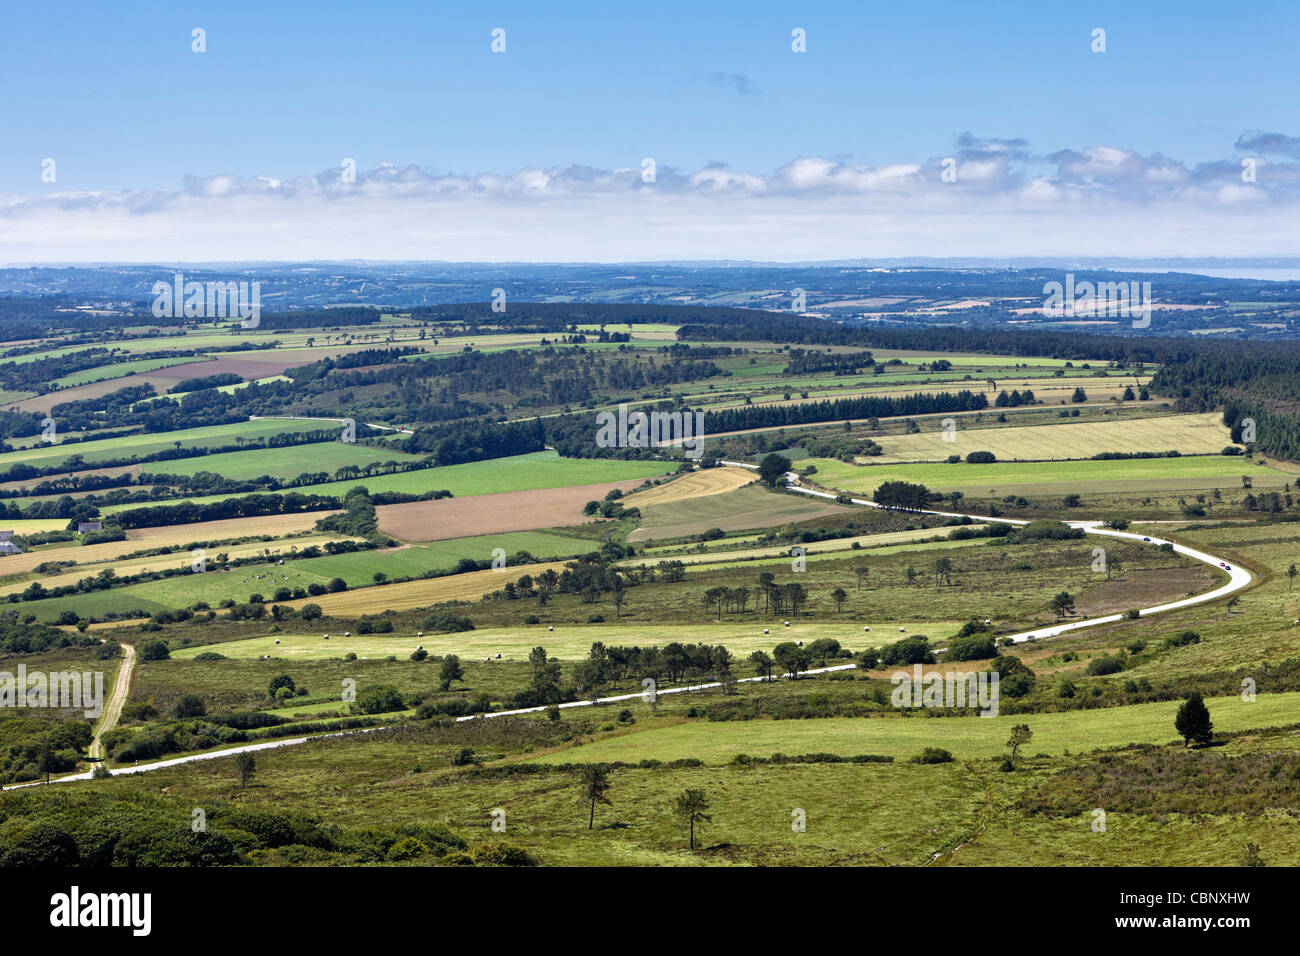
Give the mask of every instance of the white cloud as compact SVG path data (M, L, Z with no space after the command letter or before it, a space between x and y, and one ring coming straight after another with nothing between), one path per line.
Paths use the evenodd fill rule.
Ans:
M942 157L916 162L857 164L818 157L800 157L767 174L714 163L690 172L659 163L654 184L643 182L639 168L603 169L580 165L462 174L385 163L356 173L356 182L345 183L340 168L286 179L221 175L187 177L176 190L71 192L0 196L0 261L323 259L333 258L576 261L709 258L801 259L909 255L1279 255L1294 252L1294 223L1300 196L1300 165L1261 162L1258 183L1243 184L1238 158L1200 164L1191 172L1178 160L1101 145L1035 157L1024 140L983 140L965 133L957 140L957 182L940 180Z

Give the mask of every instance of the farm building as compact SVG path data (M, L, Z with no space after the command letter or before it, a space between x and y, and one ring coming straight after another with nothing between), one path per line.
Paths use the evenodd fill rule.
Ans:
M89 521L78 523L78 532L84 534L90 532L102 531L102 522L98 521Z

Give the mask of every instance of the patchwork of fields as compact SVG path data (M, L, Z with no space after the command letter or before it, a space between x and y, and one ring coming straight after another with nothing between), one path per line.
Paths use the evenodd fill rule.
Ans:
M1273 803L1300 774L1300 629L1298 467L1233 444L1221 412L1175 413L1170 394L1139 402L1121 397L1152 382L1151 363L886 349L800 348L770 342L730 341L678 375L677 357L699 347L670 324L580 323L583 334L626 333L631 339L568 345L554 336L400 314L366 326L242 331L229 326L122 338L127 353L59 377L51 395L13 394L17 409L104 398L119 388L229 372L242 380L186 397L198 407L262 392L250 414L334 416L355 406L402 430L376 442L240 447L276 436L337 427L332 422L278 418L151 432L156 417L115 438L49 444L25 435L0 454L0 473L18 464L60 472L0 483L9 519L20 553L0 557L5 630L46 634L44 649L0 654L34 665L95 659L117 669L121 642L137 652L126 708L100 732L110 768L370 724L400 727L257 752L253 785L239 788L230 756L65 785L107 795L152 792L191 806L237 794L240 807L317 813L338 827L445 825L475 848L490 840L481 807L508 807L511 839L552 865L1104 862L1111 858L1075 824L1099 790L1115 800L1116 843L1135 856L1175 839L1180 863L1231 860L1248 837L1284 859L1300 859L1300 838L1244 794L1246 778ZM807 486L869 498L883 482L922 484L930 505L968 518L882 510L770 489L748 467L691 468L676 449L644 449L645 458L584 458L584 419L615 405L741 409L852 397L1030 388L1038 404L959 414L948 442L942 413L738 431L708 438L707 456L755 463L784 450ZM76 529L145 506L244 498L249 490L335 497L346 509L133 528L112 542ZM890 703L891 676L916 664L925 673L999 673L1000 715L980 718L957 707L903 714ZM1135 612L1218 588L1228 573L1147 542L1081 537L1062 520L1100 520L1203 549L1255 575L1233 596L1160 615ZM685 848L670 804L686 786L706 791L712 807L705 850ZM611 764L611 805L597 805L592 831L577 805L578 765ZM1208 746L1184 748L1174 716L1193 694L1203 694L1214 723ZM486 428L538 419L547 450L525 454ZM265 865L329 863L328 851L292 846L259 849ZM1019 644L1008 635L1106 614L1123 619ZM572 363L543 374L489 357L518 352ZM4 781L36 781L38 767L16 745ZM604 696L641 694L646 678L668 693L596 707L572 706ZM141 464L130 459L180 449L226 450ZM421 495L447 490L453 497L381 504L380 492ZM809 810L807 840L791 836L790 807ZM213 350L198 359L131 357L177 349ZM995 464L948 463L974 450L995 453ZM1003 538L995 517L1039 524ZM227 480L194 484L151 480L204 473ZM852 669L788 679L785 671L851 665ZM1097 453L1157 454L1180 456L1092 461ZM1194 798L1206 824L1193 830L1183 814ZM56 343L21 364L76 351ZM288 383L305 390L291 401L268 397ZM853 354L850 374L834 375L832 358ZM424 460L463 463L386 473ZM29 493L44 478L81 482ZM96 484L125 472L132 480L113 490ZM92 765L73 747L67 771ZM443 863L427 846L408 861ZM178 488L224 491L184 498ZM1017 725L1032 738L1011 747Z

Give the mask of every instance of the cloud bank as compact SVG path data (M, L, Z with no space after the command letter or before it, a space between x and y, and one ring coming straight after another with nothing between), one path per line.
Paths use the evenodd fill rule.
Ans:
M741 258L785 260L904 256L1268 256L1296 254L1300 176L1300 137L1252 131L1238 138L1232 156L1197 165L1102 144L1035 153L1027 140L957 136L952 153L920 162L860 164L818 157L797 157L774 171L749 171L714 162L691 171L660 164L606 170L580 165L464 175L385 163L368 170L336 168L288 179L218 175L188 177L173 190L64 192L51 185L42 194L0 195L0 262L390 258L394 259L589 261Z

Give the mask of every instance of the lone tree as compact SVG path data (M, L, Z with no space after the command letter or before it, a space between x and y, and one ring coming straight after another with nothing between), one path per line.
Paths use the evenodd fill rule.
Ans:
M1184 741L1185 749L1192 740L1199 744L1208 743L1212 738L1212 723L1210 714L1199 692L1193 692L1180 707L1175 718L1175 728Z
M1297 567L1295 563L1290 563L1287 573L1289 580L1288 590L1291 590L1294 580L1299 572L1297 571Z
M459 656L450 654L443 658L440 671L440 685L442 691L448 691L452 682L465 679Z
M605 764L587 764L582 766L579 775L582 789L581 804L590 806L588 830L592 829L594 825L594 811L597 803L612 805L606 794L612 785L609 766Z
M248 782L254 775L256 767L255 759L251 753L246 752L242 752L235 755L235 765L239 778L241 787L246 787Z
M1062 591L1053 598L1051 604L1058 618L1062 617L1067 613L1072 613L1075 606L1074 598L1067 591Z
M792 464L789 458L773 453L763 458L759 466L759 479L769 486L774 488L784 484L786 473L790 471Z
M794 679L798 679L799 673L807 670L811 663L811 654L807 649L799 647L795 642L784 642L774 647L773 656L777 664Z
M870 569L865 566L861 566L854 569L857 579L857 589L861 590L863 581L868 577Z
M843 604L847 601L848 595L842 588L837 588L832 592L831 596L836 605L837 610L837 614L841 613Z
M690 835L690 849L695 850L694 836L697 824L704 822L711 822L711 817L707 812L710 806L704 790L687 788L675 799L674 811L676 815L688 823Z
M933 571L935 576L936 588L940 587L941 583L952 584L951 578L952 564L951 559L946 557L942 557L935 560L933 567Z
M750 654L748 659L754 666L759 675L763 677L770 682L773 669L775 663L772 657L766 652L762 650L757 650Z
M1014 763L1019 748L1027 744L1034 735L1027 724L1018 724L1013 727L1010 737L1007 742L1007 745L1010 749L1010 761Z

